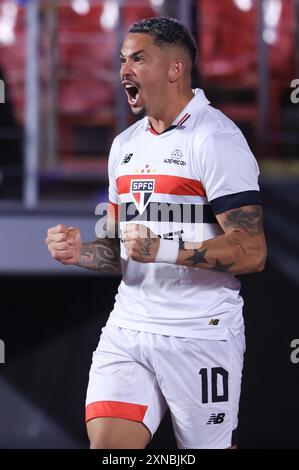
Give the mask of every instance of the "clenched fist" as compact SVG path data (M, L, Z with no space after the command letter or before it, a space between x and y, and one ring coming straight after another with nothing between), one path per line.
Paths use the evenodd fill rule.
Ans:
M146 263L150 262L154 262L158 251L160 242L158 237L147 227L143 225L137 224L127 224L123 234L125 248L128 257L135 261L140 262Z
M54 227L49 228L47 233L47 237L45 241L52 256L55 259L63 264L68 265L76 264L79 263L82 244L80 232L78 228L72 227L67 227L61 224Z

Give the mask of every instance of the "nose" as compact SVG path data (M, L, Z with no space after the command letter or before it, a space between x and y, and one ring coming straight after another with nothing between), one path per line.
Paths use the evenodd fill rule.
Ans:
M125 80L123 79L128 78L131 76L132 76L132 69L129 61L126 61L121 64L120 72L121 80Z

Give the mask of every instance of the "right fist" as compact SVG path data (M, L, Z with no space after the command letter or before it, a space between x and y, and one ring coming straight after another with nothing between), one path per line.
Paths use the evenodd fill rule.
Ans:
M66 265L70 265L79 263L82 244L80 232L78 228L72 227L67 227L61 224L54 227L49 228L47 232L47 237L45 241L52 256L55 259Z

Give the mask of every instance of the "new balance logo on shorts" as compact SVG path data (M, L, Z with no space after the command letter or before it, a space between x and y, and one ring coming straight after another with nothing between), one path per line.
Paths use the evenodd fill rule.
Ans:
M225 417L225 413L218 413L217 415L213 413L210 417L207 423L206 423L207 425L214 424L219 424L223 423Z

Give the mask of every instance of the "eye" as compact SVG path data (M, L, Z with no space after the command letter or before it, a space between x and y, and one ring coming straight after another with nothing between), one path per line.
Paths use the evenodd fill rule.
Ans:
M125 59L124 57L120 57L120 61L123 65L124 64L126 60Z
M136 61L134 62L140 62L144 59L143 58L138 56L137 57L136 56L134 60Z

